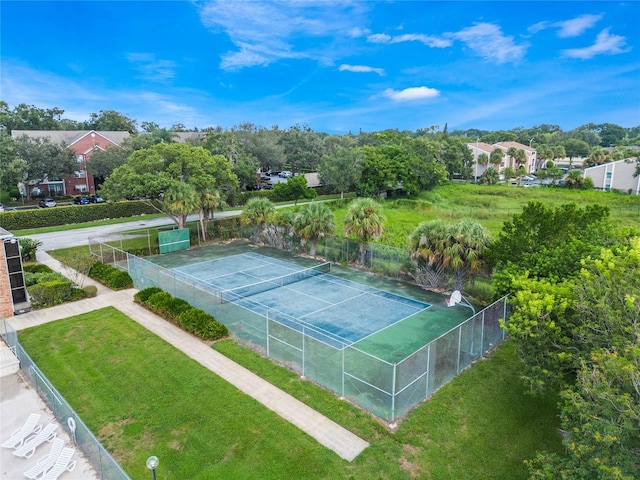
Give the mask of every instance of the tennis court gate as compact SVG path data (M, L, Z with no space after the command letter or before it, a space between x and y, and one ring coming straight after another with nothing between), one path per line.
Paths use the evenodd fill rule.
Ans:
M142 289L155 286L209 313L226 326L236 339L257 349L267 356L349 400L388 422L393 423L505 339L505 332L500 325L500 319L507 320L507 305L505 296L439 337L418 349L397 363L390 363L355 347L341 342L278 312L269 311L266 318L225 298L225 294L194 279L187 279L165 268L131 254L124 252L128 260L116 264L119 268L126 269L133 280L135 288Z

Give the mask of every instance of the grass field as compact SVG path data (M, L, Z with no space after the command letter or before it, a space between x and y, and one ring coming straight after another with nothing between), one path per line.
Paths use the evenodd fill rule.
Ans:
M295 478L334 479L344 478L371 479L527 479L523 460L532 457L538 449L561 450L554 396L539 398L526 395L518 378L520 365L508 343L438 392L431 400L412 411L394 434L383 427L376 419L289 371L228 340L215 345L217 349L372 443L353 463L346 462L291 425L113 308L109 308L22 331L19 338L29 353L132 478L146 478L145 459L152 454L161 458L158 479L242 479L251 478L272 479Z
M387 218L384 233L378 242L403 248L407 247L407 239L420 222L442 218L456 221L462 218L470 218L479 221L495 236L499 233L504 222L513 215L521 212L523 206L530 201L538 201L550 206L573 202L580 206L595 204L609 206L611 219L614 224L640 228L640 196L590 191L571 190L560 188L524 188L501 185L486 186L466 184L450 184L441 186L430 192L423 192L418 199L404 199L388 200L383 202L383 212ZM347 211L347 206L334 210L336 217L336 232L342 235L343 221Z

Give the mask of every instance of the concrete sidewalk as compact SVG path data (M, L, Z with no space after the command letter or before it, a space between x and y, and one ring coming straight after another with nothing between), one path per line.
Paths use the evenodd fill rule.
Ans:
M98 295L93 298L12 317L8 322L17 330L84 313L108 306L113 306L199 363L226 380L311 436L324 446L332 450L342 458L351 461L359 455L370 444L248 370L212 349L202 341L171 324L133 302L133 296L138 290L132 289L115 292L84 276L83 285L98 285ZM67 275L70 271L45 252L37 252L38 262L48 265L53 269ZM79 276L73 273L74 280Z

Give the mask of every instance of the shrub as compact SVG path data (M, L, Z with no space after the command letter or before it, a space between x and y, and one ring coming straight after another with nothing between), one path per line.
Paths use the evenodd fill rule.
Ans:
M36 252L39 247L42 246L42 241L28 238L21 238L19 241L21 255L22 261L35 260L36 258Z
M31 299L31 303L34 308L44 308L83 298L87 295L82 289L75 288L70 280L58 278L58 279L43 282L30 286L27 290Z
M114 290L119 290L133 287L133 281L127 272L122 271L117 268L110 265L98 262L92 266L88 273L89 277Z
M33 264L28 264L23 266L23 272L38 273L50 273L54 271L48 266L44 264L36 263L31 263Z
M135 301L162 317L171 322L178 325L184 330L206 340L214 340L228 336L228 331L226 326L216 321L214 317L200 309L193 307L183 300L175 297L157 287L150 287L137 293L134 297Z
M170 310L169 304L170 304L173 298L168 292L160 291L150 296L145 304L153 311L164 318L171 319Z
M0 227L10 231L82 223L113 218L123 218L141 215L158 213L153 207L143 202L137 201L123 201L119 202L86 205L80 208L74 205L68 206L59 206L53 209L49 208L7 211L0 215Z
M181 313L180 319L180 323L183 329L198 336L199 337L206 340L215 340L228 335L228 330L224 325L216 321L212 316L200 309L191 307Z
M92 298L97 296L97 292L98 290L96 286L94 285L88 285L82 288L85 292L87 298Z
M137 292L134 296L134 300L136 303L144 305L153 294L158 293L163 291L158 287L149 287Z

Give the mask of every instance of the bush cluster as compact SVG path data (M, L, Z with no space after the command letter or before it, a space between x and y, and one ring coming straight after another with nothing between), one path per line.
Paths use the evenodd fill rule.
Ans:
M142 290L135 294L134 301L186 331L195 335L205 340L216 340L229 335L226 326L215 320L215 318L202 310L191 306L190 304L183 300L175 297L157 287L151 287Z
M25 282L27 286L27 291L33 308L46 308L64 303L88 297L90 293L77 287L63 275L50 271L41 271L37 273L25 272Z
M119 202L84 205L59 206L54 208L50 208L6 211L0 214L0 227L10 231L90 222L112 218L120 218L157 213L151 206L139 201L123 201Z
M88 273L89 277L114 290L120 290L133 287L133 281L127 272L122 271L117 268L110 265L97 262L90 269Z

